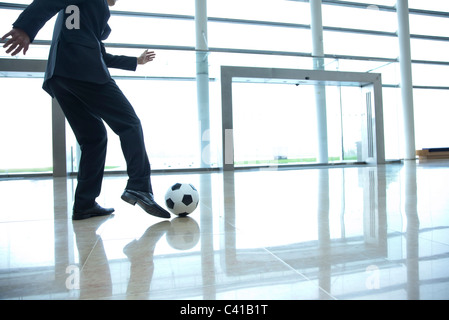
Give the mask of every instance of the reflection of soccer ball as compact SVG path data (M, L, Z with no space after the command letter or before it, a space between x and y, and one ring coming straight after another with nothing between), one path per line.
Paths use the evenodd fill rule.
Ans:
M200 229L198 224L195 220L190 217L177 217L171 221L170 227L167 233L167 241L172 248L179 250L187 250L191 249L195 247L199 241L200 237Z
M165 195L165 200L167 208L174 214L182 217L186 216L191 213L196 209L199 202L199 194L193 185L185 183L176 183L168 189Z

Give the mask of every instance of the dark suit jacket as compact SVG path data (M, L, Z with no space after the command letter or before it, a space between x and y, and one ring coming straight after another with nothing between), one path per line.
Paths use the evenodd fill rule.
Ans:
M52 97L53 95L46 82L55 75L73 79L102 84L107 82L111 78L108 67L135 71L137 66L137 57L116 56L106 53L104 45L102 41L107 39L111 31L107 22L110 16L109 7L106 0L34 0L21 14L12 27L24 30L33 41L39 31L49 19L59 12L55 27L43 87ZM65 9L70 5L76 5L79 9L80 24L79 29L68 29L66 22L69 17L73 17L73 12ZM70 18L68 22L74 22Z

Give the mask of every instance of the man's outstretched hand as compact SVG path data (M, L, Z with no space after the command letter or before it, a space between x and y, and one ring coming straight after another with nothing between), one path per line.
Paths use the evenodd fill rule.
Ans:
M21 29L15 28L9 32L2 37L1 40L5 40L6 38L10 37L3 46L3 48L7 48L6 52L7 54L11 53L12 56L14 56L21 52L23 49L23 54L25 55L28 50L30 43L30 39L27 33Z
M138 63L139 65L143 65L146 64L146 63L154 60L156 55L154 51L148 51L148 49L144 51L141 56L137 58Z

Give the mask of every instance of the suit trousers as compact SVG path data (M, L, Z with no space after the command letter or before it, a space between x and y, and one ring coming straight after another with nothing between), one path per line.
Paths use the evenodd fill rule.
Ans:
M78 170L77 183L74 202L74 210L85 210L91 208L95 203L95 199L100 195L104 172L107 148L107 133L104 122L119 136L123 153L127 166L128 181L126 187L128 189L152 193L151 178L151 169L145 146L141 122L132 106L113 79L104 84L100 84L76 80L58 76L55 76L48 80L48 84L62 109L73 131L81 149L81 157Z

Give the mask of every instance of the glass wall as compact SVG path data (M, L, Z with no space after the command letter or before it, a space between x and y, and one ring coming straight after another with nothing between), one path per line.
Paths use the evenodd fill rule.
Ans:
M313 85L306 85L258 83L233 83L233 90L234 155L236 166L252 165L313 163L317 162L317 139L315 101L315 90ZM326 86L326 94L329 161L358 161L362 136L361 127L363 102L361 89L357 87Z
M137 111L143 123L148 152L154 169L199 168L202 152L199 140L208 138L211 154L211 167L217 167L220 161L221 124L220 65L312 69L311 53L312 46L309 3L305 0L207 0L209 18L208 29L210 92L210 137L199 137L201 125L196 101L195 0L119 1L112 11L110 22L112 34L105 42L109 53L137 56L146 48L155 48L157 60L133 72L112 69L112 74ZM323 1L324 44L326 69L331 70L381 73L384 86L383 98L385 131L387 160L401 158L400 123L400 105L397 23L395 0L338 1ZM246 163L278 159L284 161L303 159L314 161L316 146L311 138L306 141L301 137L315 135L314 108L311 87L235 83L237 110L236 118L238 135L236 161ZM443 119L447 118L449 87L449 38L446 34L449 24L449 3L445 0L409 0L415 107L416 149L431 147L447 147L447 127ZM41 90L42 78L31 75L5 73L0 71L1 92L15 92L20 88L28 93L13 101L1 100L2 123L0 141L2 156L0 160L0 172L51 170L51 99ZM359 94L351 88L334 88L327 89L329 151L330 161L350 161L356 158L359 129ZM53 17L39 33L27 55L15 59L46 59L55 19ZM31 0L10 0L0 4L0 28L6 33L15 19ZM118 138L110 131L107 161L107 170L124 170L124 162ZM250 127L241 120L249 117L257 118ZM0 59L11 58L0 50ZM20 136L17 132L33 132L33 134ZM251 139L251 132L258 132L256 139ZM259 141L271 141L264 147Z
M21 172L52 172L52 130L51 99L41 88L42 80L33 78L5 78L0 77L0 87L2 91L0 125L0 174L5 174Z
M414 93L416 144L417 149L449 146L449 138L447 125L444 120L449 116L449 109L448 99L449 91L449 81L447 75L449 71L449 39L446 31L449 25L449 5L448 1L436 0L423 2L414 0L410 0L411 13L410 20L410 27L412 35L411 45L412 49L412 60L416 62L412 67L413 73ZM438 11L433 14L426 10Z
M198 113L196 105L196 85L195 81L133 80L118 80L117 83L133 105L143 125L146 145L153 168L187 168L198 167L200 158L198 157L200 145L198 141ZM110 145L107 164L111 168L125 169L118 138L110 131L109 136Z

